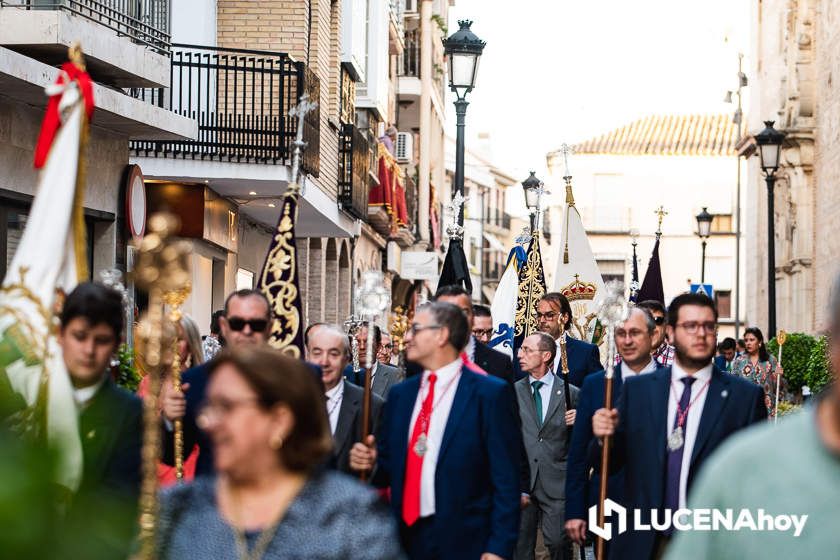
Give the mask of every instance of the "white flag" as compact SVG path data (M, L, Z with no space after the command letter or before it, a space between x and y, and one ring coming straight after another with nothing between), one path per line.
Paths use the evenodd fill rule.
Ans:
M596 331L597 321L596 298L604 293L604 283L591 247L579 213L574 204L570 186L567 186L567 202L563 231L554 278L554 291L564 294L571 304L573 315L573 327L570 333L576 338L597 343L599 337Z
M491 313L493 321L494 333L488 345L489 346L513 359L514 330L517 299L519 291L519 264L524 258L524 252L521 247L515 247L509 254L507 265L497 287L491 305Z
M76 286L80 269L78 258L85 259L84 232L74 218L81 208L76 196L80 143L84 125L85 107L74 81L65 86L59 108L64 117L39 178L38 188L16 253L0 289L0 376L4 372L14 393L21 397L24 408L12 416L12 423L24 429L45 430L46 441L58 454L57 482L71 490L77 489L82 473L82 452L72 385L54 334L54 311L57 290L68 293Z

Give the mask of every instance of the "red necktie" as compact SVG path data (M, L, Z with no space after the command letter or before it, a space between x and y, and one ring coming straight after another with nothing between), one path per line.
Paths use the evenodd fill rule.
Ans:
M415 523L420 516L421 476L423 461L427 446L422 443L420 453L418 453L418 441L421 435L425 438L428 431L434 400L434 388L437 377L435 373L430 373L428 378L429 386L427 395L423 402L419 413L414 425L407 452L402 515L404 522L409 526Z

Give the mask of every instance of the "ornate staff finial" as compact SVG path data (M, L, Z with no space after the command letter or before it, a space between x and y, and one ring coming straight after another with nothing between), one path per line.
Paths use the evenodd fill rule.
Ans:
M310 101L308 93L305 93L300 97L298 105L294 107L289 111L289 115L298 119L298 125L295 139L293 142L294 147L289 185L289 188L295 188L291 185L299 185L298 177L299 173L301 153L307 144L303 139L303 135L305 120L307 115L318 107L318 103Z
M656 233L657 237L661 236L662 231L661 228L664 217L669 213L665 211L664 206L660 205L660 207L654 212L658 217L658 225Z
M574 154L574 148L566 143L563 143L560 148L560 153L562 153L564 157L564 162L565 168L564 175L564 179L568 178L569 180L571 176L569 165L569 155ZM567 179L567 184L569 181Z
M531 232L531 228L527 226L524 226L520 235L515 238L515 242L519 245L526 247L530 243L533 238Z
M446 227L446 232L450 239L457 239L462 240L464 235L464 227L458 224L458 220L462 207L469 199L469 197L464 197L460 192L456 192L450 203L446 205L448 212L454 221Z

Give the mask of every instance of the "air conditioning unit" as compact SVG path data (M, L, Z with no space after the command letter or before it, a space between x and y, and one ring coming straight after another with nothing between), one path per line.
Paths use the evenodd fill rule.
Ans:
M414 152L413 147L413 134L409 132L398 132L395 149L395 158L398 163L411 164L413 161L413 156Z
M405 0L405 14L413 13L417 13L418 9L417 5L419 0Z

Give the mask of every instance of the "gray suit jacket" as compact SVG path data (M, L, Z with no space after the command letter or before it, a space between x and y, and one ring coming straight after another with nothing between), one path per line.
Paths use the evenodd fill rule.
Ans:
M372 386L372 391L383 399L387 399L388 392L392 386L400 382L404 379L404 375L400 372L399 368L378 362L376 368Z
M332 459L330 465L338 470L347 473L353 473L349 467L349 452L353 445L361 440L362 422L362 409L364 392L362 388L349 382L345 381L344 392L340 408L335 433L333 438L334 444ZM384 400L373 392L371 402L370 434L376 433L383 407Z
M545 419L541 427L537 419L535 405L528 376L517 381L515 385L520 414L524 444L530 469L529 491L545 492L544 498L563 499L566 474L566 463L571 427L566 427L564 418L566 410L563 379L551 373L554 377L551 396L545 414ZM572 406L577 407L579 391L574 385L569 385ZM536 483L539 476L540 488L536 488Z

